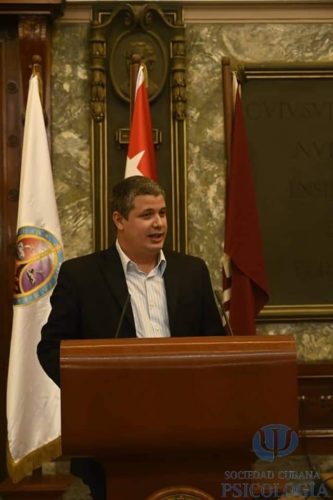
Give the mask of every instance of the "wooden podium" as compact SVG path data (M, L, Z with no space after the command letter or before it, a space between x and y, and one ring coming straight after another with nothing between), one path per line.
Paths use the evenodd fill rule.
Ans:
M190 486L203 490L217 499L221 497L221 483L226 481L225 471L238 470L250 470L255 458L252 452L252 437L263 425L284 424L294 429L298 427L297 382L296 350L294 340L288 336L259 337L220 337L149 339L126 339L63 341L61 348L62 428L63 454L75 456L94 456L101 460L107 472L108 500L144 500L156 490L173 486Z

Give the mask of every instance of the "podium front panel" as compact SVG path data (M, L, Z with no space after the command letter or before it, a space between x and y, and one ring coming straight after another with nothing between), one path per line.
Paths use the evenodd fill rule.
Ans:
M76 455L93 455L103 457L119 457L127 455L189 453L220 452L224 449L251 448L252 435L266 424L285 424L296 430L298 423L296 350L293 338L288 336L256 337L219 337L148 339L126 339L62 341L61 353L62 437L64 454Z

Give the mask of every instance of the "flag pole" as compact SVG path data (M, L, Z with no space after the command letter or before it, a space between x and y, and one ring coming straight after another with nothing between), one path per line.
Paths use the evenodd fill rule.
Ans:
M41 56L40 56L36 54L32 56L32 68L31 77L33 76L37 76L38 82L38 87L41 103L43 103L43 89L42 70L41 66L42 60ZM32 471L31 476L34 480L38 480L42 481L43 472L41 466Z
M31 76L37 76L38 80L38 84L40 99L43 106L43 82L41 74L42 74L41 64L42 60L41 56L37 55L33 55L32 60L32 72Z
M136 85L138 73L140 67L141 61L141 55L136 53L135 52L132 56L132 60L130 66L130 107L129 126L131 127L132 120L134 107Z
M230 59L229 57L222 57L222 87L223 105L224 127L225 153L226 159L224 173L225 178L224 199L225 214L226 212L228 193L228 189L227 189L230 171L231 154L232 146L232 135L234 112L233 78ZM227 216L225 219L225 235L226 233Z
M224 126L225 149L226 159L227 160L226 167L226 178L227 180L230 163L231 155L232 133L233 114L234 110L232 83L232 74L231 69L230 58L226 57L222 57L222 86L223 104Z

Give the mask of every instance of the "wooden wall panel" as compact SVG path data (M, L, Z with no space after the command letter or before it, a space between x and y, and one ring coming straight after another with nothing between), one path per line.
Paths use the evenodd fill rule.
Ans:
M12 317L12 302L14 279L16 224L18 203L22 144L25 107L29 81L33 63L38 55L43 81L43 103L47 125L51 124L50 109L50 27L51 15L55 14L55 8L63 5L63 0L54 0L46 3L41 12L37 2L24 1L15 3L15 11L11 12L12 3L6 3L0 0L0 162L0 480L6 476L6 443L7 439L6 416L6 388Z
M3 478L6 473L5 461L6 433L5 403L6 391L6 384L12 315L12 309L11 300L13 289L16 223L18 200L19 180L22 137L22 115L23 109L20 72L17 22L15 18L1 17L0 34L0 149L0 276L0 399L0 474Z

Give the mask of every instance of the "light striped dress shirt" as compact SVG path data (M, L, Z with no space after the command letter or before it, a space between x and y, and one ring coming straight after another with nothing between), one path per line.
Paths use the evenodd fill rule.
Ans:
M122 264L130 296L136 331L137 338L170 337L170 331L165 288L163 276L166 266L166 260L162 249L156 267L147 274L140 270L136 264L128 258L121 248L117 239L116 245Z

